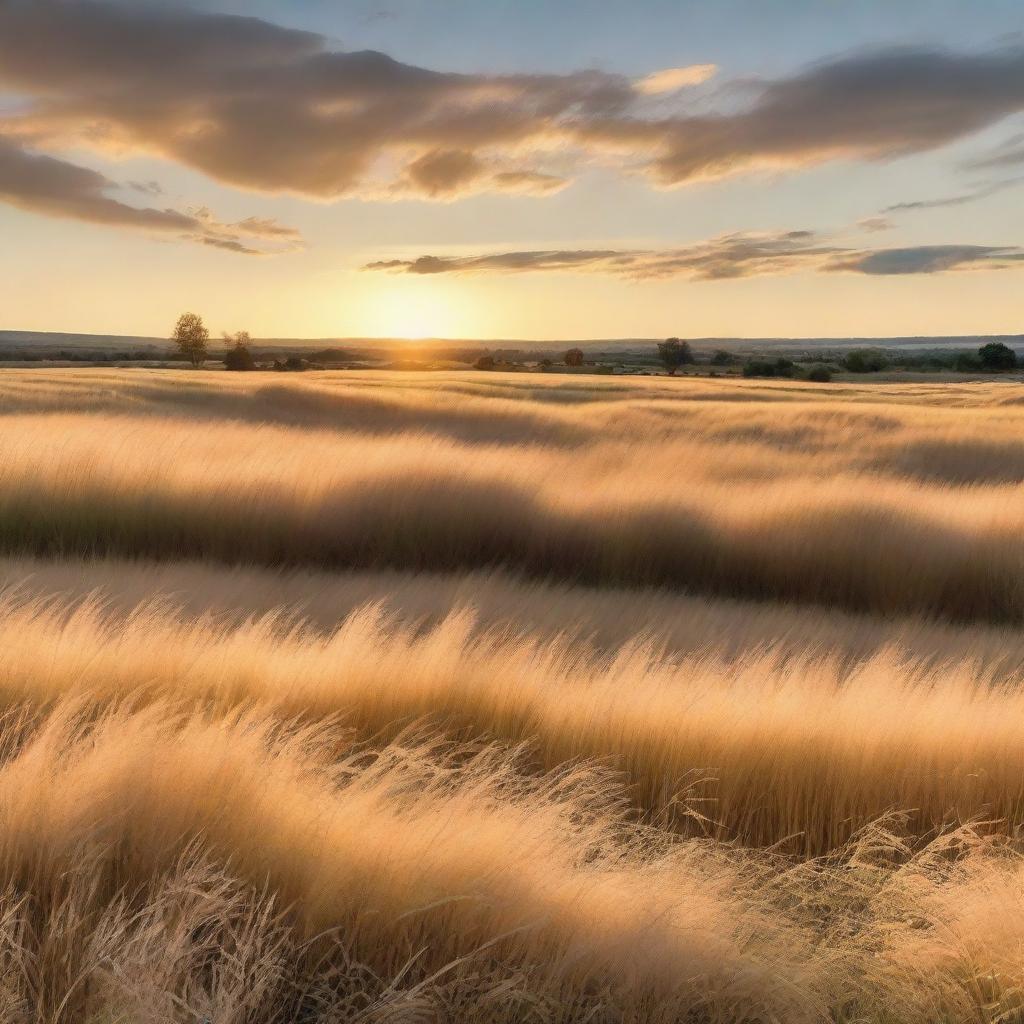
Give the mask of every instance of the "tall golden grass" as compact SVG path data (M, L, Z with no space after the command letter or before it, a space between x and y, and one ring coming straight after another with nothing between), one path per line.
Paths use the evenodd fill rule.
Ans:
M124 618L106 619L94 603L71 610L30 604L0 607L0 699L5 705L47 707L70 696L108 705L173 702L226 714L255 706L287 721L343 721L365 739L388 737L418 722L454 739L481 737L528 746L539 771L599 760L621 771L633 804L678 828L750 845L776 845L810 854L825 854L892 809L907 810L917 834L984 817L1016 823L1024 810L1024 689L1021 675L1001 676L968 661L919 663L894 646L857 661L823 651L793 655L753 649L731 659L709 650L665 656L641 641L598 655L560 639L545 642L507 629L473 634L473 615L457 611L426 631L400 625L372 605L355 612L334 631L320 634L272 615L227 628L144 605ZM701 816L678 816L680 802Z
M303 376L19 371L0 375L0 868L0 1022L387 1021L1004 1022L1024 1015L1024 855L1019 836L1024 806L1024 532L1024 390L999 384L867 386L476 374Z
M1018 622L1024 614L1024 498L1018 483L952 484L850 465L848 413L838 455L814 441L809 419L793 455L760 442L699 440L650 431L647 413L619 401L617 436L576 445L483 443L406 428L389 433L207 422L198 417L129 416L124 413L10 413L0 436L0 548L9 552L112 554L346 568L376 566L442 571L500 565L531 574L600 584L661 585L738 596L818 602L883 613L905 612ZM949 444L955 466L965 441L960 437ZM863 462L867 437L852 461Z
M0 601L15 607L30 601L74 607L90 600L102 610L121 617L143 604L155 604L185 620L202 616L226 627L273 613L282 621L301 620L306 631L333 632L342 620L363 606L374 605L397 623L416 628L437 624L458 610L472 610L472 633L509 630L541 641L561 637L575 646L601 652L616 650L639 638L670 656L703 652L726 660L769 651L784 657L825 654L846 664L862 660L885 648L897 648L922 666L966 660L1004 677L1024 670L1024 636L1013 627L956 624L918 617L883 618L820 607L692 596L659 589L590 588L566 583L518 578L499 571L435 574L387 570L337 573L295 568L271 569L192 562L103 559L0 557Z
M370 750L353 745L335 729L306 729L251 715L228 717L117 710L98 715L81 705L60 705L40 719L30 710L6 722L0 782L1 1008L11 1020L387 1020L649 1020L653 1021L1002 1020L1021 1012L1022 860L1013 850L963 828L913 853L893 830L877 825L825 860L794 864L771 852L741 851L703 840L679 840L631 822L620 810L615 782L599 770L574 769L535 780L521 774L514 751L404 739Z

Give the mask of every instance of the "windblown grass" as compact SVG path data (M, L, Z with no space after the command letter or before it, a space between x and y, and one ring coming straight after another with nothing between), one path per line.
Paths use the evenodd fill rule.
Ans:
M1019 835L1024 814L1024 392L1018 386L841 386L470 374L261 376L63 371L0 374L0 759L0 1022L392 1022L710 1022L1008 1022L1024 1015L1024 854Z
M520 399L476 399L476 413L448 411L455 400L442 383L432 413L402 395L390 410L382 398L363 424L366 387L292 387L295 406L312 405L321 420L338 412L335 426L270 426L209 419L202 411L258 410L260 393L228 385L200 390L187 417L173 393L163 414L152 393L137 399L146 412L36 413L24 388L11 398L0 441L0 549L12 552L202 558L248 563L450 571L500 565L528 574L605 585L654 585L762 599L814 602L876 612L917 612L956 618L1019 622L1024 614L1024 491L1023 412L1008 404L946 409L897 402L886 413L851 400L757 400L774 392L751 388L745 403L701 393L699 402L645 397L642 388L616 400L554 404L531 393ZM506 435L527 421L544 425L514 442L495 439L496 426L485 427L488 402L499 402Z
M828 656L844 664L863 660L886 648L897 648L921 666L957 662L976 663L980 671L1004 677L1024 672L1024 634L1010 627L951 624L917 617L883 618L814 607L689 596L656 589L593 588L518 578L496 571L461 574L423 574L389 570L339 573L300 569L262 569L187 562L12 558L0 558L0 600L12 608L33 600L72 608L87 601L120 618L142 605L155 604L184 620L203 617L226 627L273 614L285 626L300 619L305 630L332 633L344 619L363 606L376 605L396 624L416 628L435 625L462 609L472 609L472 633L509 631L547 642L558 637L577 646L608 654L640 638L668 656L701 653L727 660L770 652L783 657Z
M684 816L673 827L752 845L779 844L810 854L826 853L892 809L906 809L917 834L985 816L1011 826L1024 812L1024 691L1020 677L998 677L969 662L918 664L896 648L883 648L865 660L853 662L822 652L789 657L753 649L732 660L710 651L666 658L642 642L599 656L564 641L544 642L506 630L473 635L473 615L458 611L425 632L399 625L372 606L355 612L332 633L312 632L270 616L228 629L145 606L124 618L105 619L89 602L71 612L32 605L0 607L0 697L7 706L48 706L70 696L108 704L174 701L227 714L255 705L284 720L343 721L366 739L385 737L421 721L453 739L480 736L531 747L538 769L550 770L581 761L604 761L622 771L632 800L642 810L671 818L681 796L703 813L700 821Z
M891 831L873 828L827 860L794 866L772 853L744 852L701 840L680 841L630 823L619 810L614 782L603 773L578 769L532 780L520 774L512 751L401 740L372 752L353 748L338 731L304 730L248 715L232 719L116 711L100 717L64 704L45 717L7 721L0 781L0 906L2 1008L10 1019L73 1021L88 1019L187 1020L199 1016L252 1021L357 1019L612 1020L678 1021L991 1020L1020 1011L1021 859L965 829L913 852Z

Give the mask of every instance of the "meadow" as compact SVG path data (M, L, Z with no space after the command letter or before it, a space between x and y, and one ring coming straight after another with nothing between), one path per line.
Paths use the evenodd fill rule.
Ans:
M252 373L55 369L0 372L0 1022L292 1022L1003 1022L1024 1016L1024 387L1007 382L826 384L726 379L482 373Z

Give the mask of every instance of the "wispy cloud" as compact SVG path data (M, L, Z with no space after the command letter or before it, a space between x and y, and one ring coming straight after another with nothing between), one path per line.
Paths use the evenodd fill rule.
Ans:
M643 95L657 95L674 92L683 88L703 84L717 73L717 65L708 63L660 70L644 77L634 83L634 88Z
M422 275L447 274L513 274L531 272L599 273L638 279L679 277L697 280L720 280L799 272L829 273L846 272L877 276L936 273L970 269L1005 269L1024 262L1024 249L1013 246L937 245L866 250L836 245L814 231L790 231L778 233L733 233L684 247L661 249L592 249L515 251L463 256L442 257L427 255L415 258L374 261L362 269Z
M1017 178L987 184L969 191L949 196L901 202L886 207L880 212L883 214L961 206L978 201L1012 188L1024 184L1024 178Z
M1019 134L1003 143L987 156L971 161L966 165L973 169L997 169L1015 167L1024 165L1024 134Z
M133 206L122 202L109 193L117 191L117 184L98 172L47 155L29 151L15 141L0 136L0 201L27 211L96 224L141 230L228 249L246 255L264 255L269 250L248 244L247 239L287 240L289 247L300 243L298 233L275 222L252 218L233 224L220 223L208 210L186 211Z
M857 222L857 226L860 230L872 233L878 233L894 229L894 224L890 219L884 216L879 215L864 218Z
M856 252L835 258L824 269L831 271L845 271L881 276L942 273L948 271L972 269L1007 269L1024 261L1024 249L1013 246L955 245L931 245Z

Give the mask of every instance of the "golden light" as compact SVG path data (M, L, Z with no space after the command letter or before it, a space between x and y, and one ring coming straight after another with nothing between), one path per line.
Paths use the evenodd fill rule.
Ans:
M475 304L455 282L433 278L403 277L374 282L360 294L360 322L365 325L359 332L367 336L401 338L415 340L430 338L455 338L472 336L474 332Z

